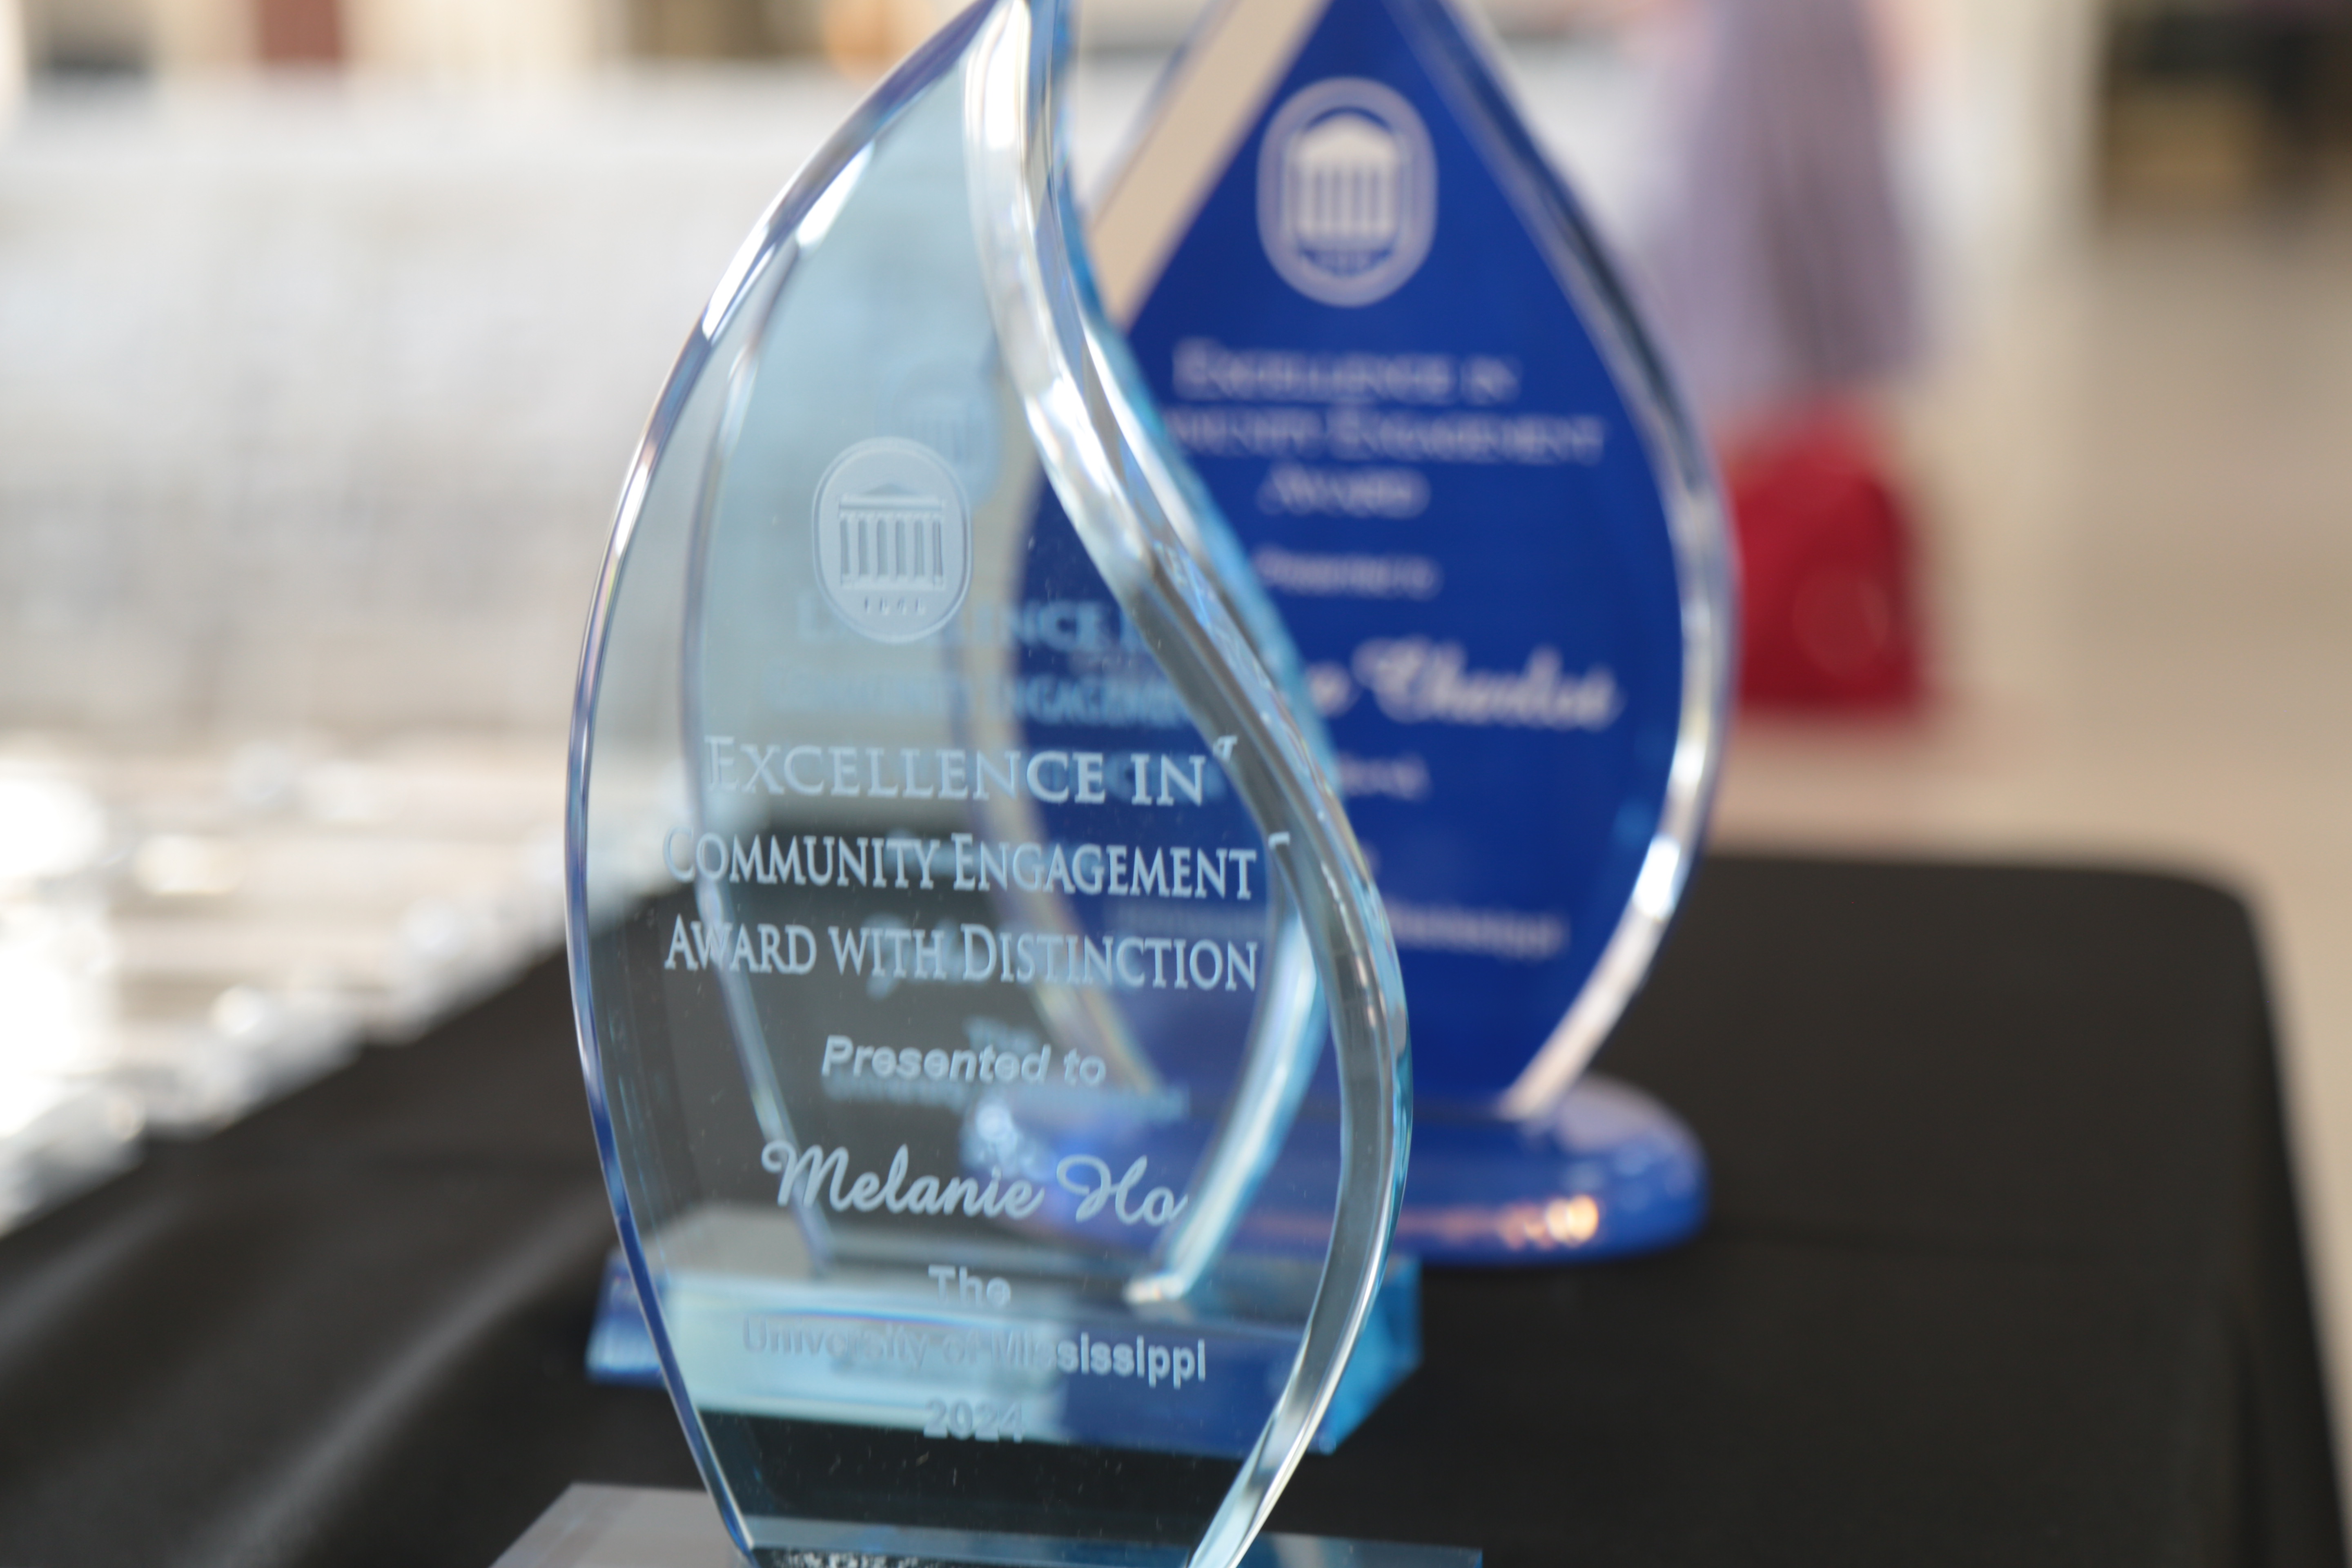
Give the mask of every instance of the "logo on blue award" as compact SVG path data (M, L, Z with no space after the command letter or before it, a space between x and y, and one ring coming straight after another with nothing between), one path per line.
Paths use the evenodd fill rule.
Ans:
M814 522L818 585L844 623L874 640L895 643L916 640L946 626L964 601L971 579L971 522L964 495L949 463L925 445L900 437L879 437L854 444L833 461L817 487Z
M1306 86L1284 103L1268 125L1259 156L1257 193L1260 235L1266 255L1278 274L1303 295L1327 305L1358 308L1385 299L1410 279L1426 258L1435 229L1437 167L1429 135L1419 115L1401 95L1379 82L1360 78L1331 78Z

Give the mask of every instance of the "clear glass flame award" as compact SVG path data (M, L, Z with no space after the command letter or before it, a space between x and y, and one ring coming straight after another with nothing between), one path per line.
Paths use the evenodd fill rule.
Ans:
M1244 543L1303 657L1399 944L1418 1045L1416 1158L1397 1243L1425 1257L1530 1261L1639 1249L1687 1235L1706 1209L1704 1156L1672 1114L1626 1086L1578 1079L1647 971L1696 854L1727 721L1734 602L1723 521L1706 452L1602 245L1511 106L1494 52L1449 0L1224 0L1187 41L1090 226L1101 290L1170 428Z
M1278 627L1172 452L1094 300L1053 135L1066 29L1057 0L991 0L953 21L881 87L761 220L688 342L630 477L583 658L571 773L569 945L584 1067L613 1204L659 1364L734 1545L765 1563L843 1552L977 1563L1230 1565L1241 1559L1327 1410L1380 1293L1410 1126L1402 984L1376 894L1321 763ZM1337 1116L1295 1115L1316 1072L1339 1084Z

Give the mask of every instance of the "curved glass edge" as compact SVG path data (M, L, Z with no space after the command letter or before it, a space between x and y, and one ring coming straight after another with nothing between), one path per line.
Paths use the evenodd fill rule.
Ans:
M1124 442L1124 456L1138 466L1157 514L1194 557L1212 568L1206 581L1288 705L1287 710L1332 801L1338 801L1336 755L1307 685L1304 661L1206 486L1181 458L1181 447L1166 429L1132 351L1102 301L1089 256L1075 245L1068 257L1093 370L1111 394L1108 401ZM1202 1275L1228 1238L1250 1196L1278 1154L1281 1137L1308 1092L1327 1029L1312 956L1304 973L1281 963L1273 972L1289 981L1274 997L1263 1041L1290 1041L1288 1051L1254 1043L1244 1080L1210 1151L1201 1202L1170 1232L1160 1252L1156 1272L1129 1286L1134 1299L1179 1296ZM1059 216L1067 236L1083 237L1086 227L1064 181ZM1349 827L1349 842L1369 883L1369 868ZM1282 942L1304 938L1303 927L1286 922Z
M593 1137L620 1243L640 1300L654 1300L655 1285L641 1246L617 1149L599 1045L600 1016L591 981L588 889L588 788L594 747L593 721L604 683L603 656L619 581L655 473L723 336L758 297L773 295L797 259L794 235L810 211L886 126L938 72L940 62L962 52L985 18L992 0L974 0L880 82L787 184L753 225L693 326L651 413L625 476L613 531L583 629L567 750L564 847L566 966ZM691 1410L673 1352L661 1334L654 1335L663 1377L705 1489L725 1496L731 1492ZM730 1505L719 1510L738 1549L749 1557L757 1546L739 1527L740 1510Z
M1711 452L1620 267L1546 154L1536 145L1510 96L1500 49L1481 15L1446 0L1388 0L1394 12L1423 46L1432 73L1455 98L1467 133L1486 142L1487 161L1550 258L1633 415L1662 491L1677 570L1685 647L1684 700L1665 796L1629 903L1578 998L1494 1108L1507 1120L1528 1122L1556 1110L1644 982L1701 851L1731 719L1738 643L1737 566Z
M1255 1538L1332 1398L1352 1343L1370 1315L1402 1197L1412 1110L1404 998L1396 952L1363 857L1309 737L1288 709L1198 542L1222 531L1192 488L1147 458L1152 424L1116 370L1117 339L1095 296L1066 172L1053 136L1068 39L1065 0L1013 0L991 15L978 45L966 104L973 212L1001 344L1049 478L1098 572L1156 653L1204 733L1246 737L1253 744L1234 753L1233 779L1282 870L1309 936L1331 1026L1341 1092L1341 1180L1332 1240L1294 1368L1265 1427L1191 1557L1192 1568L1232 1568Z

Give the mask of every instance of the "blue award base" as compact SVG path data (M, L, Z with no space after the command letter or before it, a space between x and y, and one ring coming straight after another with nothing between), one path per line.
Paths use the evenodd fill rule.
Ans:
M1645 1093L1601 1075L1586 1074L1544 1118L1522 1124L1488 1120L1449 1121L1425 1106L1417 1121L1405 1199L1395 1237L1396 1247L1433 1263L1538 1265L1620 1257L1667 1247L1694 1235L1706 1214L1708 1187L1706 1158L1693 1133L1671 1110Z

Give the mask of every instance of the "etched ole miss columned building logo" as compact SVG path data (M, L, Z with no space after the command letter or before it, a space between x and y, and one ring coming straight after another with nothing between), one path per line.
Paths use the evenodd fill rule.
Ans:
M858 442L834 460L818 484L813 521L819 587L837 615L856 631L878 641L907 643L945 626L961 605L971 582L971 525L968 503L948 463L926 446L897 437Z
M1352 307L1375 303L1403 285L1426 258L1436 224L1436 169L1431 141L1420 116L1402 96L1376 80L1335 77L1309 85L1287 100L1270 121L1260 152L1257 184L1260 235L1266 255L1280 276L1303 295L1328 305Z

